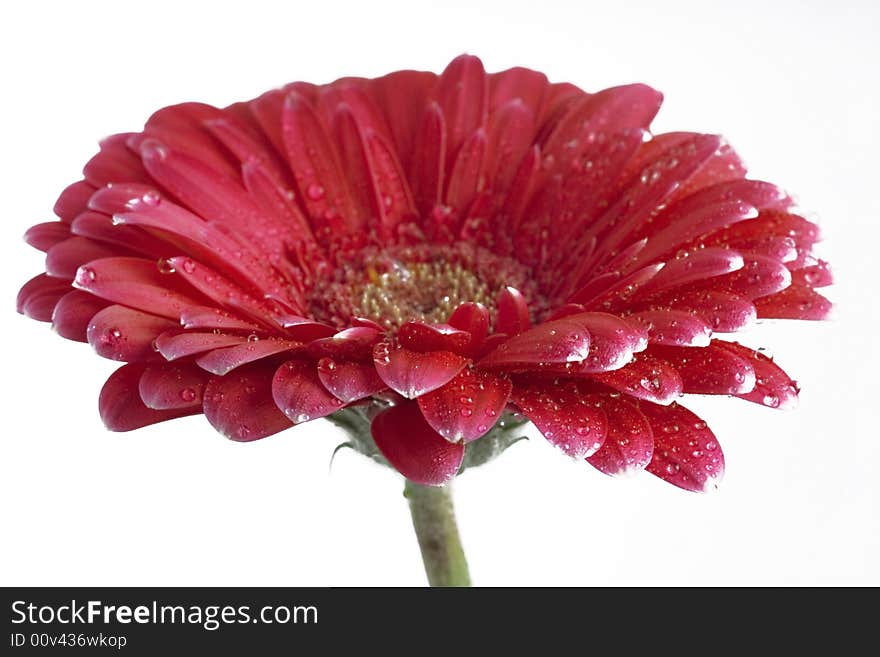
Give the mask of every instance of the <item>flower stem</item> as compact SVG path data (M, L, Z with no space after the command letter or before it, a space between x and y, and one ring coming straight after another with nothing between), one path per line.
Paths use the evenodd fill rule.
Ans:
M461 544L455 517L450 485L442 487L427 487L407 481L405 486L404 495L409 501L412 520L421 551L424 565L430 586L435 587L465 587L471 585L466 559Z

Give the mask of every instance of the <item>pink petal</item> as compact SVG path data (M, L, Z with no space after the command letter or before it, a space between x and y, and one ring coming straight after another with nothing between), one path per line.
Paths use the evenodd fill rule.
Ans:
M75 286L114 303L120 303L153 314L177 320L184 309L195 305L204 305L197 298L176 289L172 282L168 280L167 275L160 273L156 263L138 258L120 257L112 257L92 261L78 269L74 282Z
M692 314L683 311L663 310L637 312L627 317L642 324L648 332L648 339L651 344L698 347L709 345L712 332L711 327L702 319Z
M576 459L582 459L595 454L605 440L608 423L606 415L596 401L579 389L576 384L556 385L549 383L516 384L511 394L511 400L535 425L548 441L563 451L566 455Z
M797 269L791 272L792 280L792 284L804 287L809 287L813 288L820 287L824 287L833 284L834 280L832 271L828 262L820 260L817 264Z
M717 488L724 473L724 457L715 437L704 421L687 409L676 403L664 407L642 402L639 408L651 425L654 437L654 450L652 459L646 470L672 484L690 491L703 492Z
M748 253L743 253L744 265L741 269L726 275L695 283L691 288L725 291L750 300L769 295L787 288L791 283L792 278L790 272L782 262L774 258Z
M29 280L19 291L16 301L16 308L18 312L38 321L50 322L55 307L61 298L71 291L70 282L41 274Z
M329 392L322 383L314 363L302 360L290 360L277 369L272 384L272 395L277 406L292 423L298 424L326 416L342 408L343 402Z
M24 235L24 239L27 244L41 251L47 251L56 244L70 238L70 226L64 222L56 221L51 221L35 225L28 229Z
M667 405L682 394L682 380L680 374L670 363L643 353L634 354L633 360L622 368L607 372L592 374L590 378L614 389L636 398Z
M63 221L69 224L81 213L87 209L89 199L97 188L84 180L71 184L63 190L56 202L53 209L54 213Z
M139 394L139 381L146 366L142 364L127 364L116 370L108 379L104 385L99 396L99 412L103 422L109 430L119 432L129 431L149 425L168 420L198 413L200 409L196 407L177 409L156 410L146 407Z
M92 318L86 331L86 337L94 350L100 356L114 360L128 361L155 360L160 356L154 348L156 339L163 332L175 328L175 324L166 319L121 306L114 305L101 310Z
M742 269L744 263L743 258L738 252L719 248L707 248L690 253L686 253L667 262L664 268L654 277L638 290L637 294L642 297L660 291L684 285L688 283L726 274Z
M495 324L495 332L504 333L510 336L514 336L526 331L532 326L527 302L521 293L514 288L508 286L499 294L496 304L498 314Z
M771 359L757 351L734 342L718 341L714 343L719 347L730 351L751 364L755 371L756 381L754 389L750 392L736 395L740 398L772 408L787 409L793 408L797 405L798 397L798 388L796 383L777 365Z
M279 409L273 400L273 376L278 365L272 362L260 361L242 367L226 376L210 378L204 390L204 414L214 428L229 439L237 441L251 441L266 437L290 427L291 423Z
M387 389L385 382L380 378L372 362L363 362L337 359L326 357L318 361L318 377L325 388L336 398L347 404L373 395Z
M241 366L279 353L296 350L302 346L300 342L270 338L255 340L249 338L246 342L232 346L212 350L198 357L195 362L203 369L219 376L225 375L229 372Z
M60 278L73 279L79 267L93 260L118 255L120 250L80 236L74 236L51 247L47 253L46 262L46 271L49 275Z
M191 331L180 331L178 328L164 332L155 339L155 348L164 358L170 361L224 347L241 344L247 341L246 336L218 333L211 333Z
M412 399L438 388L449 382L469 363L468 359L448 351L440 351L421 353L383 342L374 346L373 358L378 375L391 388L405 397Z
M210 329L255 331L261 329L258 325L244 320L229 312L217 308L206 306L198 306L185 309L181 314L180 321L184 329Z
M52 320L53 329L60 335L68 339L83 342L87 342L87 329L93 317L101 310L109 306L108 302L81 291L73 290L62 296L53 309Z
M471 337L467 332L446 324L437 324L431 325L416 321L411 321L401 325L397 336L401 346L414 351L424 352L433 351L450 351L461 354L471 342Z
M648 421L636 405L613 395L590 396L597 400L608 419L608 424L606 438L599 450L586 460L603 473L613 476L623 475L635 471L644 470L651 460L654 448L653 432Z
M469 442L478 438L492 428L507 404L512 385L508 379L495 376L489 373L466 368L447 384L418 398L418 404L428 424L446 439L452 442L464 441Z
M756 382L755 370L750 363L729 351L717 346L714 341L708 347L693 347L651 346L647 352L651 355L662 359L673 365L681 375L684 393L705 394L728 394L735 395L749 393L754 389Z
M204 387L210 376L194 365L187 363L180 364L157 364L147 366L140 378L138 388L140 397L147 407L158 410L194 408L201 410Z
M380 413L372 422L371 432L377 447L390 464L409 480L422 485L433 486L443 485L455 476L462 464L465 450L463 443L451 443L434 431L424 418L417 404L412 402L403 402Z

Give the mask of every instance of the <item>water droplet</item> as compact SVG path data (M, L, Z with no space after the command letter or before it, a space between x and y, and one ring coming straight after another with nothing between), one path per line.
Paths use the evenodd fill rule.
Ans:
M708 441L705 446L706 450L711 451L712 451L716 450L718 446L716 442L714 441Z
M307 185L306 194L309 199L313 201L318 201L322 199L325 194L325 189L320 184L314 183Z
M185 388L180 391L180 396L183 401L187 402L191 402L195 400L196 396L196 391L192 388Z
M255 334L249 334L247 337L247 341L250 342L255 342L259 340L259 336Z
M295 416L294 421L297 424L305 422L310 420L311 419L309 415L305 413L300 413Z
M469 408L463 408L459 410L462 417L469 417L473 414L473 410Z
M173 274L176 270L172 262L169 259L161 258L157 262L157 267L159 272L163 274Z
M780 400L778 396L772 394L768 394L763 397L763 404L770 407L775 408L780 405Z
M196 268L196 265L194 261L188 258L182 262L182 268L186 273L190 274L194 272Z
M157 191L153 190L149 190L142 195L141 200L144 204L149 206L154 207L159 205L161 201L161 197Z

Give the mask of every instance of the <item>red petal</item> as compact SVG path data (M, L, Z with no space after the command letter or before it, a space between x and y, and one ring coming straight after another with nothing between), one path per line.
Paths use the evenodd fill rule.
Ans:
M198 306L185 309L181 314L181 325L186 329L217 329L253 331L261 329L258 325L244 320L226 311L206 306Z
M481 368L506 369L510 370L527 369L540 365L576 363L582 362L589 354L591 341L590 333L581 322L566 316L565 318L543 323L500 344L497 348L482 359L478 364Z
M604 411L596 405L596 401L579 389L576 384L557 385L545 383L534 383L525 385L515 384L510 399L535 425L548 441L572 458L581 459L593 455L602 445L606 435L608 422Z
M487 308L479 303L467 302L460 305L450 316L448 320L449 325L467 332L470 336L470 340L463 350L463 354L472 357L476 356L485 342L489 330L490 316Z
M714 291L679 291L672 293L662 293L659 297L655 297L650 304L641 304L653 309L670 309L691 312L707 322L715 332L732 332L742 329L756 320L755 306L749 301L728 292Z
M209 377L205 372L194 365L187 363L179 364L157 364L148 366L140 377L139 384L139 394L142 400L147 407L158 410L191 408L196 407L201 410L204 387Z
M793 408L797 405L798 397L798 388L795 382L777 365L769 358L757 351L736 343L717 340L714 344L723 349L728 350L750 363L755 370L756 382L754 389L750 392L736 395L743 399L773 408L788 409Z
M87 342L87 329L93 317L101 310L108 306L108 302L81 291L73 290L64 295L54 307L52 318L53 329L60 335L68 339L83 342Z
M482 63L478 58L462 54L449 64L437 81L437 100L443 112L447 128L448 142L447 154L445 167L448 172L452 167L452 163L466 139L485 123L488 106L488 85Z
M643 353L635 354L632 361L620 369L602 373L592 374L590 378L633 397L665 405L671 403L674 399L682 394L682 382L680 374L670 363Z
M373 358L378 375L391 388L405 397L412 399L438 388L450 381L469 363L468 359L448 351L440 351L421 353L383 342L374 346Z
M373 420L371 427L372 436L378 448L391 465L409 480L422 485L435 486L443 485L455 476L463 461L465 449L463 443L450 443L431 428L422 415L417 404L412 402L403 402L384 411Z
M708 323L693 314L682 311L664 310L638 312L627 317L642 324L648 332L649 342L653 344L680 346L700 347L709 345L712 331Z
M833 284L833 274L831 269L829 263L820 260L817 264L798 269L791 272L792 280L793 284L804 287L823 287Z
M273 375L277 366L274 362L261 361L247 365L226 376L210 378L204 390L204 414L215 429L228 438L237 441L251 441L266 437L290 427L291 423L279 409L273 400Z
M200 411L199 407L179 409L157 410L148 408L141 399L138 388L140 379L145 369L145 364L127 364L119 368L108 378L101 391L99 398L99 410L102 420L107 428L112 431L125 432L167 420L194 414Z
M298 424L326 416L340 409L345 404L330 393L322 384L314 363L301 360L289 360L276 370L272 384L272 393L275 403L294 424Z
M704 492L718 487L724 471L724 457L715 437L704 421L687 409L675 403L666 407L643 403L639 408L651 425L654 437L654 451L652 459L646 470L672 484L693 492Z
M418 404L427 422L446 439L452 442L460 441L469 442L478 438L491 429L504 409L509 397L512 386L508 379L498 377L488 373L466 368L447 384L418 398Z
M438 351L450 351L458 353L462 353L471 341L471 337L467 332L446 324L439 324L431 325L416 321L410 321L401 326L398 332L398 339L403 347L419 352Z
M695 348L688 347L652 346L647 352L672 364L680 373L682 380L684 393L707 394L743 394L751 392L755 388L756 379L755 370L749 362L718 346L714 342L708 346Z
M332 336L312 341L308 346L308 353L316 358L329 357L336 359L364 359L372 357L373 347L384 335L384 331L380 331L370 327L357 326L340 331Z
M154 342L160 334L176 327L174 323L162 318L118 305L111 305L93 316L87 328L87 339L98 355L110 359L129 362L147 360L155 360L160 357L153 348Z
M372 362L365 362L342 360L325 357L318 362L318 377L325 388L334 396L346 404L374 395L388 388L379 376Z
M446 141L446 128L442 110L436 102L432 102L426 108L416 138L414 152L418 155L413 158L410 178L414 200L419 211L424 216L428 216L441 197L444 180L444 171L447 146Z
M810 288L798 285L791 286L775 294L757 299L754 302L758 317L767 318L799 319L806 320L820 320L827 319L831 313L832 305L830 301Z
M726 274L742 269L744 264L743 258L738 252L725 249L712 247L685 254L667 262L662 270L638 290L637 294L642 297L660 291L684 285L688 283Z
M495 324L495 332L504 333L510 336L514 336L527 330L532 326L528 306L522 294L514 288L508 286L500 293L496 302L497 310L497 318Z
M302 346L299 342L269 338L255 341L251 339L244 343L233 346L213 350L197 358L195 362L203 369L219 376L225 375L229 372L241 366L282 352L294 350Z
M654 444L652 429L647 419L635 405L620 398L616 398L612 395L590 396L598 399L600 406L607 416L608 424L607 434L602 446L596 453L586 459L589 463L604 473L613 476L621 475L644 469L652 459Z

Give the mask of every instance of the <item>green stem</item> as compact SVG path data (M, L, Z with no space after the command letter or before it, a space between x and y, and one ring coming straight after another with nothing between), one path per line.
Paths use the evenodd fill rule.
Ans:
M412 520L421 551L424 565L430 586L435 587L465 587L471 585L466 559L462 548L455 518L450 485L442 487L427 487L407 481L405 486L404 495L409 501Z

